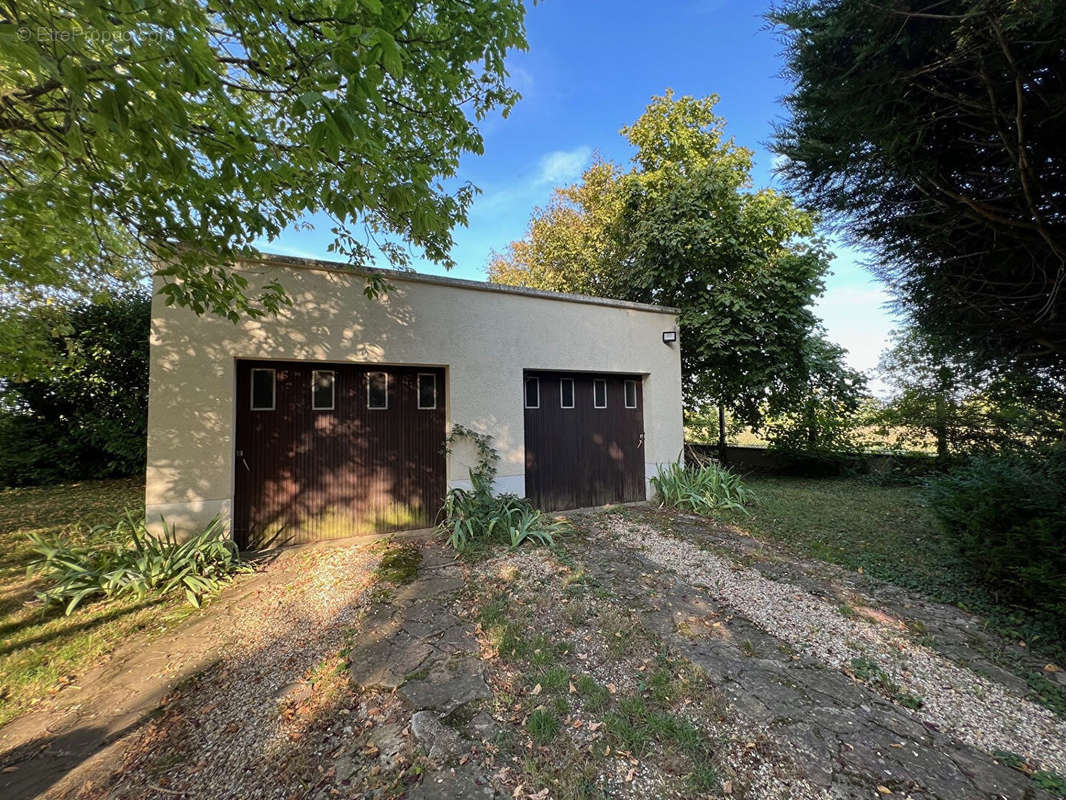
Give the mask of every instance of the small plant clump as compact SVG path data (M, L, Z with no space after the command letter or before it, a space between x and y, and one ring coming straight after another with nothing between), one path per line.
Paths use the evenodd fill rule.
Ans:
M29 538L37 557L27 566L27 573L40 574L55 583L37 596L45 603L64 603L67 616L85 601L98 596L109 599L126 595L141 597L150 594L162 596L176 590L182 590L188 603L198 608L203 599L218 592L233 575L252 570L240 557L237 548L220 519L214 519L196 536L181 542L172 528L163 522L161 536L147 532L144 519L129 513L115 525L92 527L79 544L30 533Z
M395 584L407 584L415 579L423 558L422 551L412 543L400 543L390 539L376 569L375 573L379 580Z
M746 513L745 506L755 501L755 495L743 482L740 477L727 468L710 461L691 467L676 462L659 469L658 474L650 479L663 505L704 515L722 511L735 511Z
M478 464L469 470L471 489L454 488L447 493L440 515L439 527L447 536L447 543L459 553L469 553L481 546L496 542L504 543L516 548L527 542L554 547L554 537L568 528L565 523L551 520L534 508L528 500L512 494L493 494L493 486L499 455L491 446L491 437L456 424L449 438L450 443L461 437L472 440L478 452Z
M561 721L549 710L539 709L530 714L526 724L527 733L535 744L547 744L561 731Z

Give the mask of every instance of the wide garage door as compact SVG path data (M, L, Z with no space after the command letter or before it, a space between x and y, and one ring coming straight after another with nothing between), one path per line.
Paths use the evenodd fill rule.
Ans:
M445 425L443 369L434 368L281 362L237 362L234 534L241 547L254 547L272 543L296 543L431 526L445 493Z
M529 371L524 376L526 479L526 494L540 509L553 510L644 500L646 496L644 477L642 380L639 376Z

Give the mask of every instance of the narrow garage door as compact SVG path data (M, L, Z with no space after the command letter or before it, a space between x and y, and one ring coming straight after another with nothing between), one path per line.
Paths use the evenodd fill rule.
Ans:
M530 371L524 375L526 478L526 495L541 509L552 510L645 500L643 436L642 383L639 376L604 375Z
M296 543L431 526L445 493L445 422L443 373L441 369L293 362L241 362L237 364L234 534L239 545L250 548L270 543Z

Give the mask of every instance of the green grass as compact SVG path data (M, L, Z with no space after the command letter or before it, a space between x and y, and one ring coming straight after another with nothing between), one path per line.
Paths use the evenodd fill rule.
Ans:
M128 508L139 513L143 508L143 482L139 480L107 480L54 486L0 490L0 725L11 720L66 683L77 683L77 677L95 664L99 658L139 632L158 631L172 625L193 611L178 593L165 599L132 597L112 602L91 602L65 617L61 607L46 608L34 600L35 592L45 587L38 579L26 576L26 566L33 556L26 534L32 532L58 536L73 534L78 526L112 523Z
M552 712L542 709L533 712L529 717L526 724L527 733L535 744L547 744L561 731L561 722Z
M759 498L758 504L748 508L748 515L720 515L725 519L761 537L781 543L800 554L853 569L945 603L954 604L984 617L992 629L1012 640L1024 640L1035 650L1058 662L1066 662L1066 631L1053 615L1002 603L974 577L965 561L961 559L952 541L939 529L919 486L879 486L856 479L816 479L752 476L746 480Z

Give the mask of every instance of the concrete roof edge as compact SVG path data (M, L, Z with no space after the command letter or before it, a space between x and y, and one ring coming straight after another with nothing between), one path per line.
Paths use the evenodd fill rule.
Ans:
M542 290L406 271L351 265L339 262L269 253L262 253L258 258L242 259L242 263L287 267L302 269L341 272L349 274L378 275L390 280L433 284L486 292L513 294L557 301L614 307L674 315L680 313L679 308L576 294L550 292Z

